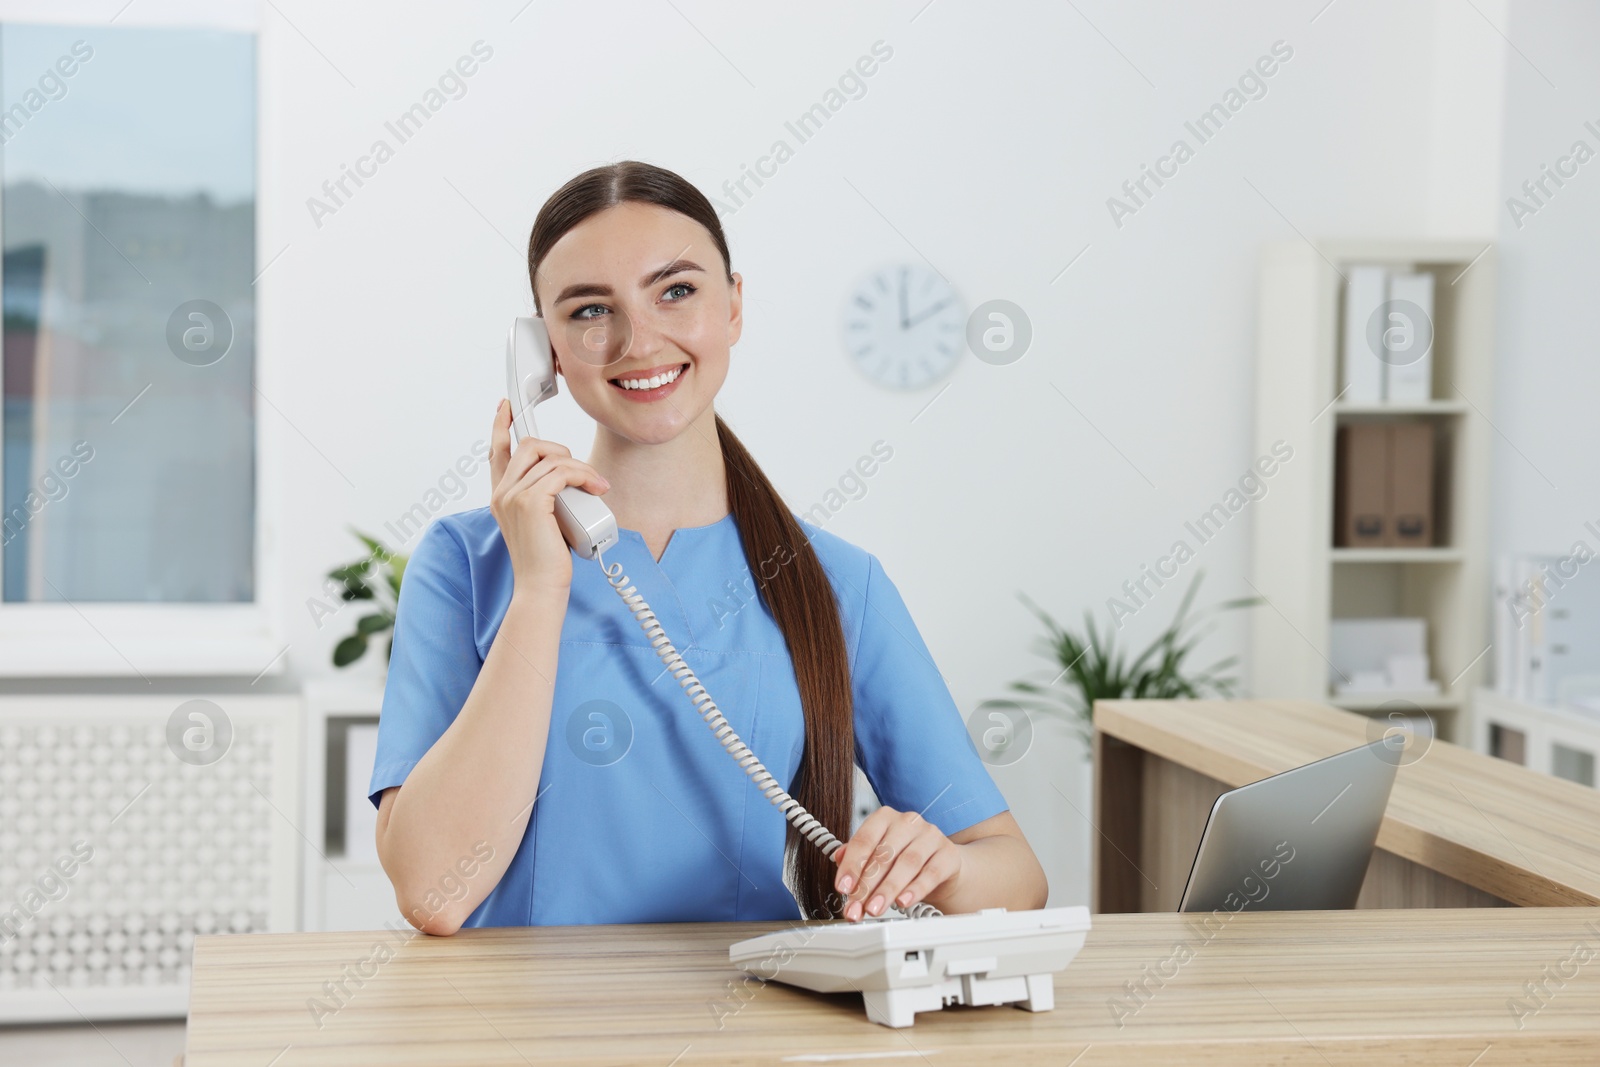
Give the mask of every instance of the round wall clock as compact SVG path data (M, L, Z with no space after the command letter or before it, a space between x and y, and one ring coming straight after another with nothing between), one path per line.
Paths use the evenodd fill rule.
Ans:
M878 268L863 275L847 294L842 313L842 341L848 357L867 378L885 388L907 391L925 388L951 373L964 351L966 310L958 294L942 276L923 264L903 264Z

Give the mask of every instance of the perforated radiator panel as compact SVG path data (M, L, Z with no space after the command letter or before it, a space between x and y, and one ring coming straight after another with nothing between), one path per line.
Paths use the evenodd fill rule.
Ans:
M221 756L189 753L182 741L191 709L215 718L192 697L0 698L0 1021L37 1021L185 1015L194 935L294 930L298 858L298 700L279 697L205 697L221 714L230 735ZM185 708L177 729L172 714Z

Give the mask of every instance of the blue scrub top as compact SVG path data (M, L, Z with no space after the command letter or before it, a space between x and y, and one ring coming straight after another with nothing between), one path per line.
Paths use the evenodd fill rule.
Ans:
M718 742L595 562L573 554L573 578L561 636L549 731L533 813L510 868L464 924L478 926L794 919L801 914L782 877L786 821ZM849 654L854 700L856 759L882 803L900 810L916 810L948 836L1008 809L898 592L875 556L796 516L833 584ZM710 525L676 529L658 563L638 531L623 529L604 562L619 563L729 722L785 789L791 788L803 754L804 720L794 670L782 633L758 597L732 514ZM406 568L397 613L369 797L376 806L385 788L399 785L463 707L506 612L514 584L509 556L497 522L487 507L439 518L422 535ZM832 826L845 841L851 827Z

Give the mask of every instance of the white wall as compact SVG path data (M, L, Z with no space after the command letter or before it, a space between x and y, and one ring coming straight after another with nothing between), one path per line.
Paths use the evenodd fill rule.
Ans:
M317 630L304 607L328 567L358 555L346 524L376 530L409 508L490 428L506 319L531 307L520 249L539 203L566 178L598 162L637 157L677 169L714 196L881 38L894 56L726 225L746 295L746 329L718 405L796 508L807 509L880 437L895 456L828 528L878 554L902 590L964 712L1045 664L1029 648L1036 631L1018 589L1075 625L1159 553L1250 464L1256 246L1291 236L1492 236L1499 128L1474 117L1498 98L1501 41L1476 13L1455 4L1351 0L1213 5L992 3L813 4L793 15L772 6L684 0L587 7L511 0L490 5L327 5L286 1L262 13L264 214L261 337L264 429L282 450L269 517L282 562L283 623L294 675L323 676L346 617ZM926 255L973 304L1000 296L1025 307L1036 331L1032 351L1012 367L963 362L949 391L912 423L932 393L897 397L868 386L847 363L837 342L839 302L861 268ZM1030 755L995 774L1048 867L1054 904L1088 900L1086 764L1050 723ZM427 126L318 229L304 204L480 38L494 54ZM1119 229L1105 204L1281 38L1294 52L1255 99ZM1249 531L1242 523L1205 548L1201 604L1243 594ZM584 454L592 431L574 405L541 409L541 431ZM1170 588L1118 638L1141 646L1170 618L1181 590ZM1580 404L1581 391L1532 385L1506 401L1508 418L1539 403ZM1582 454L1558 452L1530 429L1528 443L1573 492ZM1202 650L1201 664L1244 647L1245 620L1236 619ZM1579 188L1540 239L1578 241ZM1570 115L1526 151L1544 159L1580 116L1569 88ZM486 472L450 511L486 503ZM1577 82L1577 61L1554 64Z
M1508 30L1520 53L1507 56L1503 190L1497 202L1501 262L1495 419L1499 432L1495 444L1491 546L1494 551L1567 553L1579 538L1600 551L1600 540L1583 525L1600 522L1595 473L1600 434L1593 405L1600 390L1593 312L1600 276L1594 241L1600 229L1600 162L1592 158L1559 188L1549 181L1538 205L1520 187L1552 168L1582 140L1592 154L1600 151L1600 138L1584 122L1600 127L1600 75L1588 46L1600 37L1600 11L1590 4L1517 5ZM1512 197L1537 210L1531 215L1513 211L1506 201Z

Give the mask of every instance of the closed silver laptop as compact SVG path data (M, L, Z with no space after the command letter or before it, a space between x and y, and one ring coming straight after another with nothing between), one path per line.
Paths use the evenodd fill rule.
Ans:
M1403 738L1387 737L1221 794L1212 807L1178 911L1183 912L1235 912L1243 910L1332 910L1353 908L1363 883L1403 751Z

